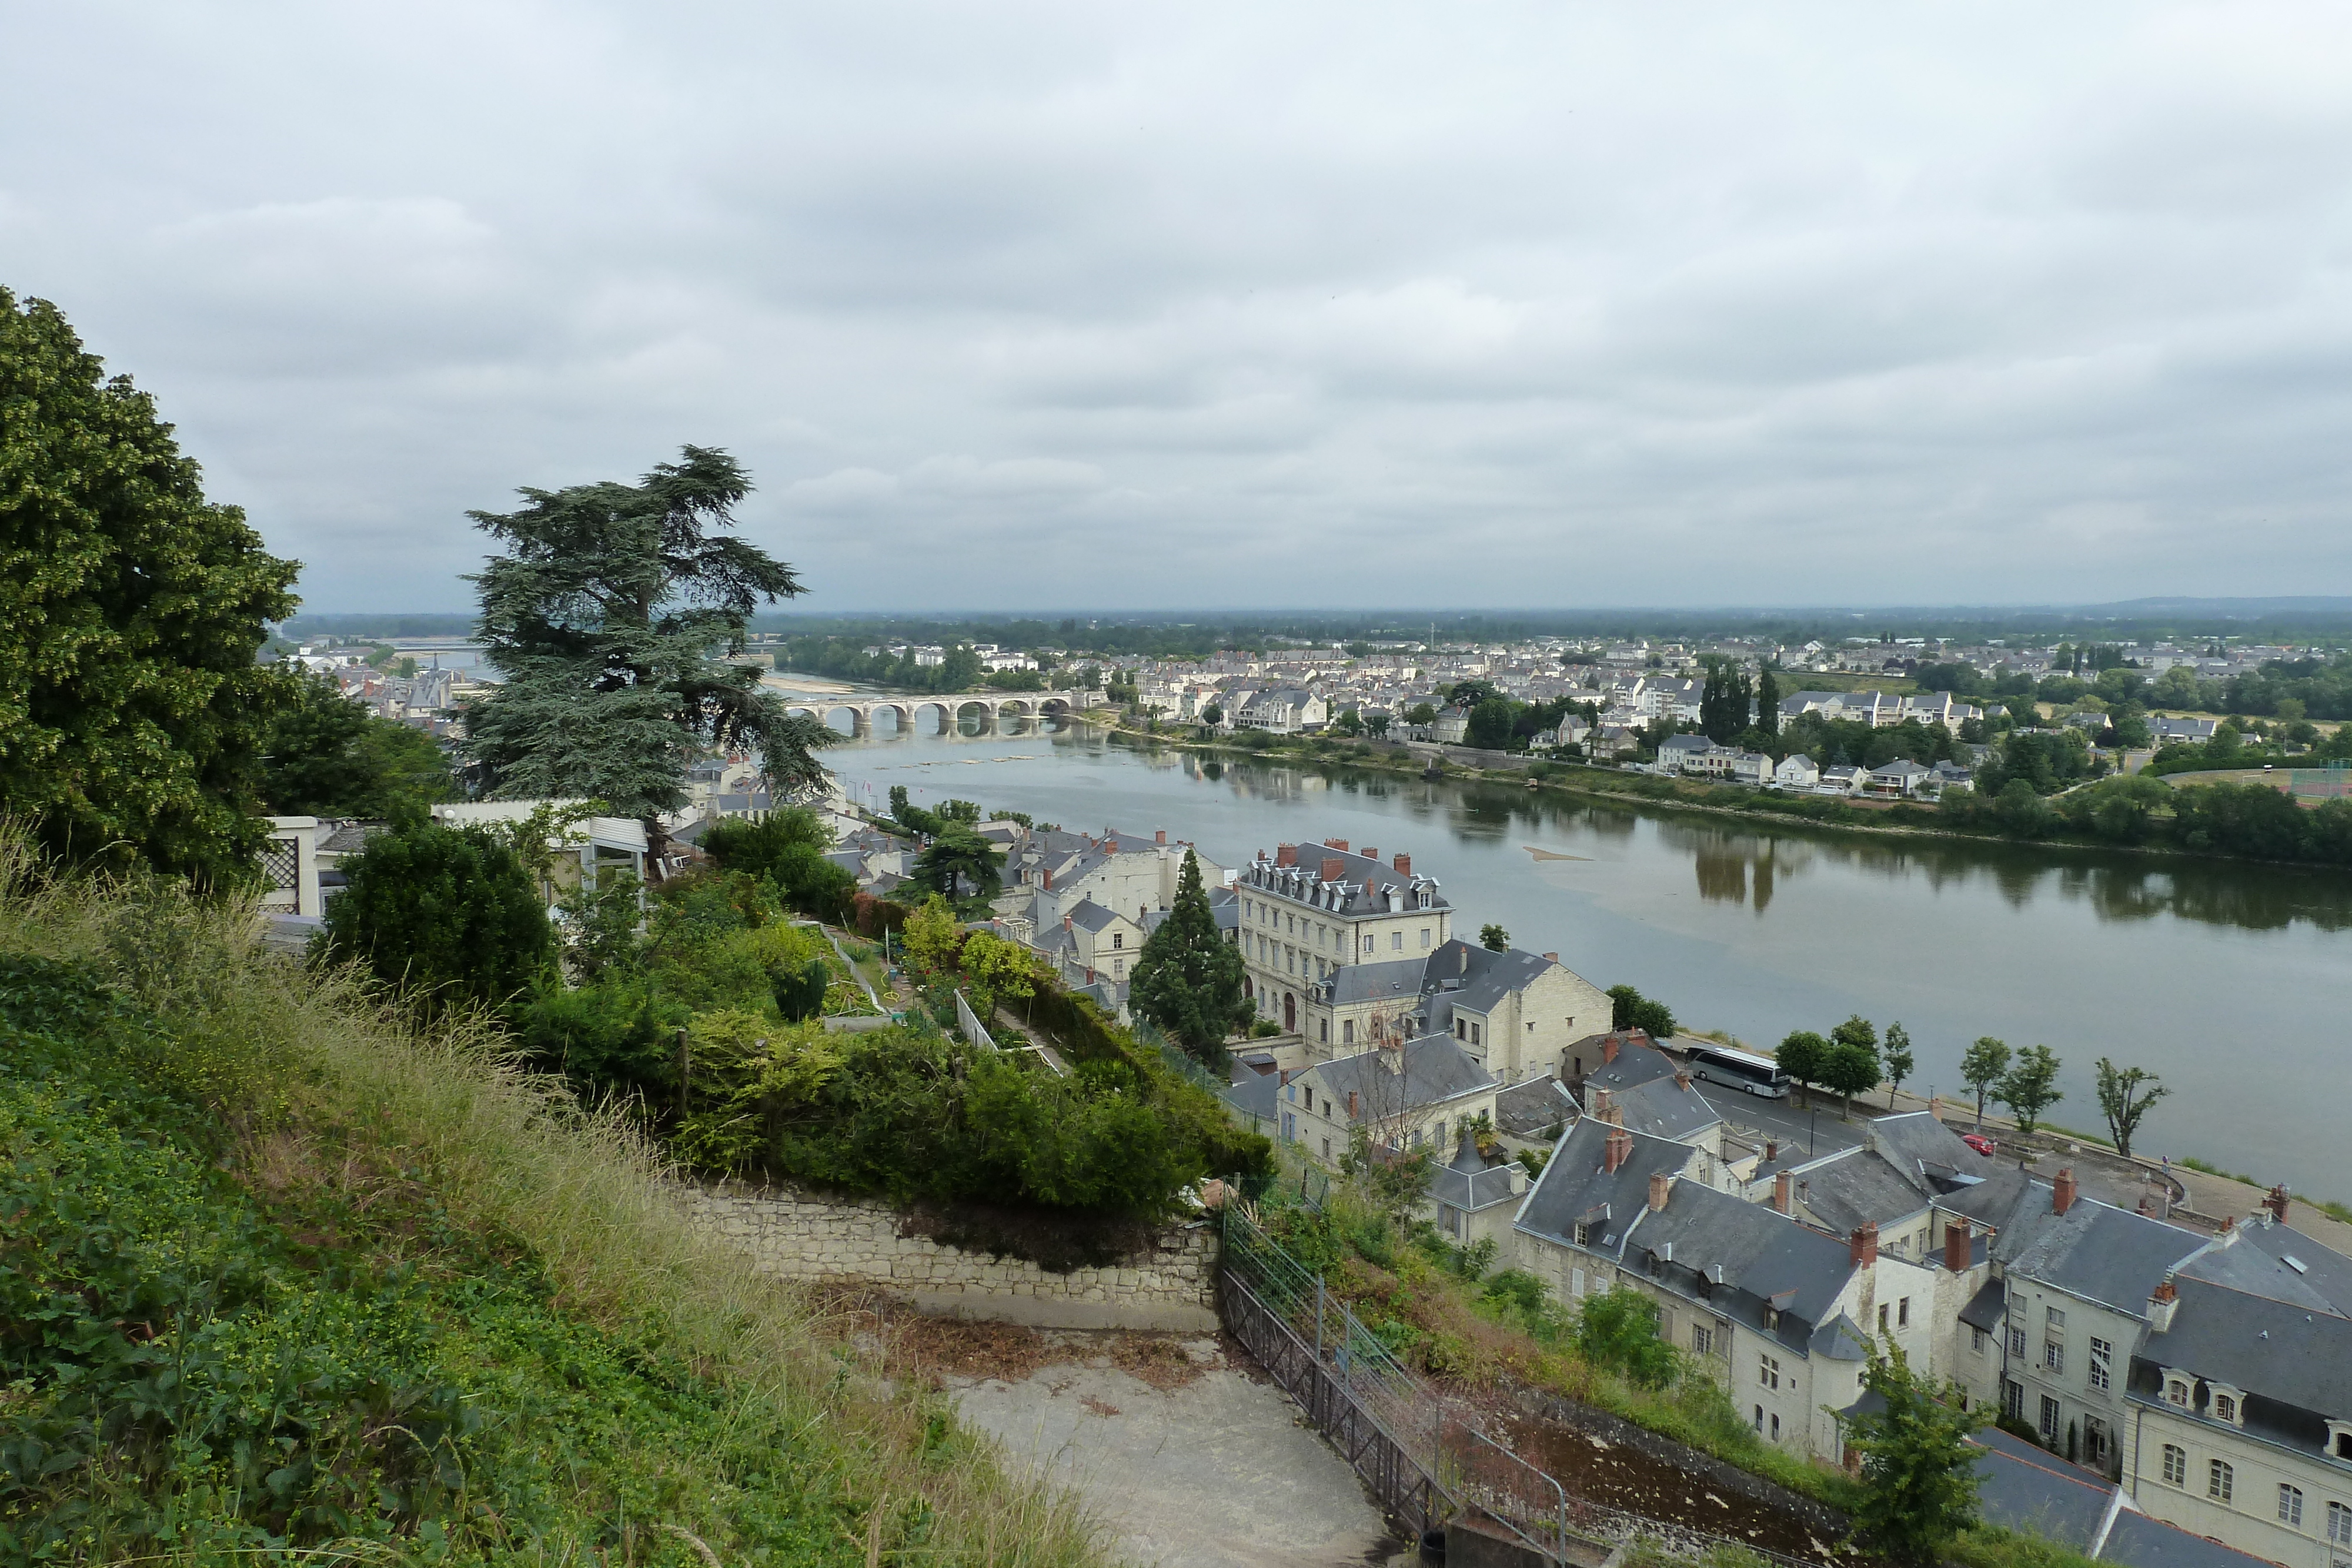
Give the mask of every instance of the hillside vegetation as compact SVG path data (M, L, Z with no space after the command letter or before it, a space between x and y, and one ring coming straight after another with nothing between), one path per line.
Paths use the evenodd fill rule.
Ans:
M646 1147L627 1125L503 1059L495 1038L461 1016L426 1031L344 973L318 975L255 950L248 911L199 907L173 883L53 881L19 844L0 844L0 1139L6 1141L0 1278L0 1560L64 1563L1082 1563L1097 1561L1097 1534L1064 1500L1007 1475L915 1379L890 1381L887 1353L854 1349L797 1293L683 1227Z

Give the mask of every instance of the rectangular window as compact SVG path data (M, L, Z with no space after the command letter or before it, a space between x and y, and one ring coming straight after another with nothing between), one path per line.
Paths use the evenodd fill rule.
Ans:
M1570 1285L1571 1297L1581 1299L1586 1293L1586 1281L1585 1270L1574 1268L1571 1271Z
M2186 1469L2186 1454L2184 1449L2175 1445L2166 1444L2162 1451L2162 1472L2164 1482L2178 1487L2185 1485Z
M2328 1506L2327 1533L2330 1542L2336 1545L2352 1546L2352 1508L2343 1503L2331 1501Z
M2054 1443L2060 1435L2062 1413L2059 1400L2048 1396L2040 1397L2038 1429L2046 1443Z
M1755 1428L1760 1433L1764 1427L1764 1413L1762 1406L1759 1405L1754 1407L1753 1418Z
M2278 1486L2277 1516L2280 1521L2299 1529L2303 1521L2304 1496L2300 1489L2287 1484Z
M1759 1356L1759 1384L1769 1388L1777 1390L1780 1385L1780 1365L1776 1358L1767 1355Z
M1769 1416L1769 1436L1771 1440L1776 1442L1780 1439L1780 1416L1776 1413Z
M1322 1158L1328 1162L1331 1156L1331 1145L1329 1138L1323 1138L1321 1142Z
M1401 930L1391 931L1391 951L1402 951L1402 934Z
M1889 1332L1891 1309L1887 1303L1882 1302L1877 1305L1877 1322L1878 1332L1883 1335Z
M2233 1493L2233 1468L2223 1460L2214 1459L2209 1462L2209 1477L2208 1494L2210 1499L2226 1502L2231 1500Z
M2233 1424L2237 1421L2237 1402L2233 1396L2216 1393L2212 1400L2212 1414L2216 1419Z
M1471 1037L1470 1043L1476 1045L1481 1044L1481 1035L1480 1025L1474 1021L1471 1026Z
M1429 949L1432 945L1432 932L1430 928L1424 927L1420 929L1420 946L1423 949Z
M1329 1019L1318 1020L1318 1042L1328 1043L1329 1040Z
M2090 1340L2089 1384L2094 1389L2105 1390L2111 1387L2112 1374L2111 1369L2113 1347L2110 1342L2094 1338Z
M1369 955L1374 951L1375 939L1372 936L1367 935L1362 939L1362 949L1364 953Z
M2044 1365L2053 1372L2063 1372L2063 1347L2058 1341L2046 1341L2044 1348Z
M1124 965L1124 957L1116 957L1114 961L1114 980L1123 979Z
M1115 950L1123 949L1124 934L1119 932L1113 932L1112 946Z
M2003 1390L2003 1413L2014 1420L2022 1420L2024 1390L2021 1385L2013 1380L2004 1380Z
M1457 1018L1454 1021L1454 1035L1457 1040L1466 1040L1466 1020Z
M1907 1326L1909 1320L1909 1298L1901 1298L1898 1301L1896 1319L1898 1326Z
M1694 1323L1691 1332L1691 1349L1696 1355L1705 1356L1711 1354L1713 1343L1713 1331L1710 1326Z
M1355 1044L1355 1020L1349 1019L1342 1022L1342 1044L1350 1045Z
M2098 1417L2086 1416L2084 1424L2084 1451L2085 1462L2095 1468L2104 1469L2108 1460L2108 1435L2104 1422Z
M2060 1308L2053 1305L2046 1308L2047 1324L2053 1328L2063 1328L2066 1322L2065 1312Z
M2021 1359L2026 1354L2026 1335L2023 1327L2012 1325L2010 1330L2009 1340L2009 1353L2011 1357Z
M1973 1353L1979 1355L1984 1354L1987 1349L1990 1336L1984 1329L1971 1327L1971 1348Z

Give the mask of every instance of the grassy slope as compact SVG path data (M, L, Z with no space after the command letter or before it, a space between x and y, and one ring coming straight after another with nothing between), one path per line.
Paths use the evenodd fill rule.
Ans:
M23 853L7 849L0 910L0 1128L14 1175L1 1218L0 1345L10 1364L0 1421L0 1556L79 1562L158 1561L1079 1563L1098 1561L1099 1535L1063 1498L1007 1476L934 1398L838 1338L794 1290L754 1276L736 1252L680 1227L653 1161L619 1124L507 1068L478 1032L420 1033L338 977L320 980L253 950L243 914L194 911L169 889L29 888Z

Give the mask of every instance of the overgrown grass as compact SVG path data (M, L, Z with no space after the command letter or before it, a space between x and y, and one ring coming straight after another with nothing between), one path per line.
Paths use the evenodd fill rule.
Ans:
M254 947L250 911L198 909L170 885L47 882L21 847L0 843L0 949L19 975L0 1082L19 1203L8 1218L13 1264L37 1250L48 1278L19 1272L0 1333L13 1379L0 1403L0 1521L13 1554L58 1561L615 1563L1086 1563L1100 1560L1101 1534L1066 1496L1009 1473L915 1377L894 1380L888 1353L854 1350L793 1288L757 1276L740 1252L685 1225L656 1157L627 1123L512 1066L493 1034L460 1019L426 1032L347 975L308 973Z

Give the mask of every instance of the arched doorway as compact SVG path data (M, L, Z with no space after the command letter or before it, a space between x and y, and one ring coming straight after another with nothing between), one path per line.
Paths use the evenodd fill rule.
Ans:
M1255 998L1253 979L1245 975L1244 979L1244 996L1255 1003Z
M1297 1032L1297 1013L1295 994L1284 993L1284 1025L1286 1032Z

